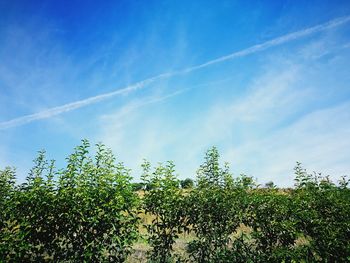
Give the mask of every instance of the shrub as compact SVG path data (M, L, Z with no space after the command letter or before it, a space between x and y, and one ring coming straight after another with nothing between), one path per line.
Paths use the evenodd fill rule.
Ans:
M82 145L77 147L74 153L69 156L67 168L58 172L54 168L54 162L47 163L44 152L40 152L38 158L34 161L35 165L31 171L25 183L18 187L11 199L11 210L4 225L2 220L0 258L7 261L121 261L125 260L131 249L132 243L137 239L138 233L137 229L138 219L136 211L139 202L137 197L133 192L128 170L120 163L116 163L113 154L101 144L97 145L97 151L94 159L89 156L89 141L83 140ZM13 243L13 249L10 249L3 244L9 241Z
M197 174L197 187L190 193L189 198L188 218L192 230L196 236L195 240L189 243L188 250L192 259L197 262L214 262L220 259L223 253L226 249L231 240L230 235L236 230L240 223L241 210L237 209L239 199L237 198L241 191L235 188L233 179L229 171L227 163L222 169L219 164L219 154L216 148L214 147L206 153L205 161L200 167Z
M153 218L152 223L145 225L148 232L147 239L152 248L151 252L149 254L149 259L153 262L172 262L176 256L173 252L173 245L181 233L187 230L186 225L185 208L184 210L185 197L179 187L179 181L174 173L174 165L171 161L164 165L161 164L151 173L150 163L145 161L143 165L144 172L142 178L144 184L152 186L149 190L145 192L143 200L143 208L146 214L150 214Z
M296 188L292 196L295 202L298 206L293 211L298 220L298 227L304 236L308 237L310 241L310 256L312 260L321 260L325 262L348 262L350 259L350 189L347 188L349 180L343 179L337 187L328 177L322 177L321 174L309 174L301 168L300 162L295 168L296 174Z
M88 140L84 140L67 159L67 167L57 171L54 161L47 161L44 151L40 151L25 182L17 185L15 169L8 167L0 171L0 262L41 262L45 261L66 262L124 262L132 251L132 246L140 237L140 221L137 213L144 213L153 221L144 225L147 231L146 238L151 248L147 256L150 262L308 262L350 262L350 181L345 176L336 184L320 174L308 174L298 162L295 171L295 188L280 189L271 183L262 189L251 176L243 175L233 177L227 164L220 166L218 150L214 147L207 151L204 163L198 168L196 185L190 178L179 182L173 163L160 164L152 170L149 162L144 161L142 183L131 183L130 171L121 163L117 163L111 151L101 144L96 145L96 152L94 156L89 155L90 146ZM174 244L182 233L191 233L192 238L186 246L187 256L179 255L174 249ZM135 191L143 189L140 199ZM189 190L182 190L191 185Z

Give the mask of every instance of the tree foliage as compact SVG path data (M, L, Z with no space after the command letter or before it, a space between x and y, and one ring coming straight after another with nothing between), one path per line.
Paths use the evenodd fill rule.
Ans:
M34 166L26 180L22 185L14 188L12 171L8 168L1 172L1 178L2 188L7 189L6 194L1 200L1 211L6 211L1 219L1 236L0 259L8 261L110 261L123 261L130 252L131 245L138 235L137 227L138 221L137 213L138 199L132 190L129 172L122 163L116 163L113 154L101 144L96 145L97 150L94 158L89 155L89 142L84 140L67 159L67 168L56 172L53 161L49 162L45 159L45 152L41 151L34 162Z
M186 216L184 208L185 200L186 199L179 187L179 181L176 176L173 163L169 162L165 165L160 164L151 172L150 162L145 161L142 166L144 170L142 178L144 184L152 186L150 190L146 192L143 201L143 208L146 214L152 215L153 217L151 224L144 225L148 232L147 239L152 248L150 252L150 259L154 262L170 262L174 256L173 253L173 246L176 240L186 229Z
M91 156L89 142L84 140L68 157L65 169L57 169L54 161L47 161L45 151L40 151L24 183L16 184L16 169L8 167L0 171L0 262L41 262L45 261L66 262L125 262L132 251L132 247L143 235L150 248L146 258L152 262L350 262L350 198L349 179L343 177L337 184L320 174L306 172L298 162L295 168L295 188L283 189L279 188L271 182L261 188L252 177L243 174L237 177L232 176L228 164L220 164L219 151L214 147L208 150L203 163L198 170L195 184L191 179L179 180L172 161L153 167L146 161L142 164L143 172L140 183L132 183L129 169L115 159L111 151L101 144L97 144L95 154ZM186 243L186 254L179 254L175 247L176 241L185 234L192 237ZM147 216L152 220L142 222L138 216Z
M192 179L188 178L185 179L180 181L181 188L184 189L192 189L194 186L194 181Z

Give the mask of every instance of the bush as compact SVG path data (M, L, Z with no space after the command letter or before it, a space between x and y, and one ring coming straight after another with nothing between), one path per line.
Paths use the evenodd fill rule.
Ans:
M143 200L143 208L146 214L150 214L153 218L152 223L144 225L148 232L147 239L152 248L149 254L149 259L153 262L171 262L177 256L173 254L173 245L180 234L187 230L186 225L185 208L184 210L185 198L179 186L179 181L174 173L174 165L171 161L164 165L161 164L151 173L150 163L146 162L143 165L144 172L142 179L144 184L152 186L149 191L146 191Z
M331 182L328 177L323 177L319 174L308 174L302 169L300 164L298 163L295 169L296 173L296 188L292 196L293 199L297 205L296 209L293 211L298 221L298 227L304 236L308 237L310 241L310 258L315 261L320 259L325 262L348 262L350 259L350 190L348 187L349 180L343 179L338 186Z
M204 165L203 163L200 167L197 174L197 187L190 193L189 200L188 216L190 225L192 230L196 236L195 240L189 243L188 250L192 259L197 262L216 262L220 259L221 255L227 247L231 240L230 235L236 230L240 223L240 210L237 209L239 205L237 201L241 201L238 196L243 197L240 189L234 187L234 182L226 163L222 169L219 164L219 154L216 148L214 147L206 153Z
M113 154L101 144L97 145L97 151L94 159L88 155L89 142L84 139L82 145L76 148L74 153L69 156L66 169L56 172L53 161L49 163L45 160L45 152L40 152L38 158L34 161L35 165L24 184L20 185L11 198L12 202L3 207L8 212L6 222L2 221L1 230L1 238L0 259L10 261L124 261L131 250L131 246L138 236L138 226L137 207L139 202L137 197L133 192L128 170L120 163L116 163ZM13 244L9 249L8 241ZM12 184L8 183L8 188Z
M233 177L227 164L220 165L218 150L214 147L207 151L204 162L198 170L196 184L190 179L180 181L176 175L174 163L160 164L152 170L150 163L144 161L142 183L132 183L130 172L122 163L118 163L110 150L101 144L96 145L96 154L91 157L89 141L84 140L67 159L67 167L58 171L54 161L47 161L44 151L40 151L24 184L16 184L14 167L0 170L0 262L41 262L45 261L66 262L124 262L131 253L134 242L140 239L139 229L146 229L145 239L151 247L147 256L149 262L346 262L350 261L350 181L345 177L337 184L319 174L308 174L298 162L295 171L295 188L279 189L272 183L261 188L252 177L244 175ZM174 243L184 233L190 233L191 237L186 246L187 255L174 252ZM138 214L151 218L152 222L141 226ZM134 192L143 189L140 193Z

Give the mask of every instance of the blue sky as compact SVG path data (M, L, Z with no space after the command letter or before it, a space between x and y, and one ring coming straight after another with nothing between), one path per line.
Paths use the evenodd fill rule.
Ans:
M118 159L134 170L132 174L137 179L140 174L139 166L144 157L155 164L169 160L174 160L180 178L193 178L206 150L214 145L220 149L222 160L230 163L234 174L244 173L256 177L261 184L271 180L280 185L293 185L293 168L296 161L302 162L307 169L329 174L335 179L350 172L350 5L348 1L104 1L0 1L0 167L17 166L19 181L24 179L38 150L46 149L49 158L57 159L59 168L64 166L65 158L84 137L93 143L102 142L112 148Z

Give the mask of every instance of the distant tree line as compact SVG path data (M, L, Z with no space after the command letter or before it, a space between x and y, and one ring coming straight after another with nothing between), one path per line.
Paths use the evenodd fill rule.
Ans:
M134 191L146 190L147 191L152 189L152 186L149 184L148 184L141 182L135 182L131 184ZM178 186L179 187L182 189L192 189L194 186L194 182L192 179L188 178L179 181Z

